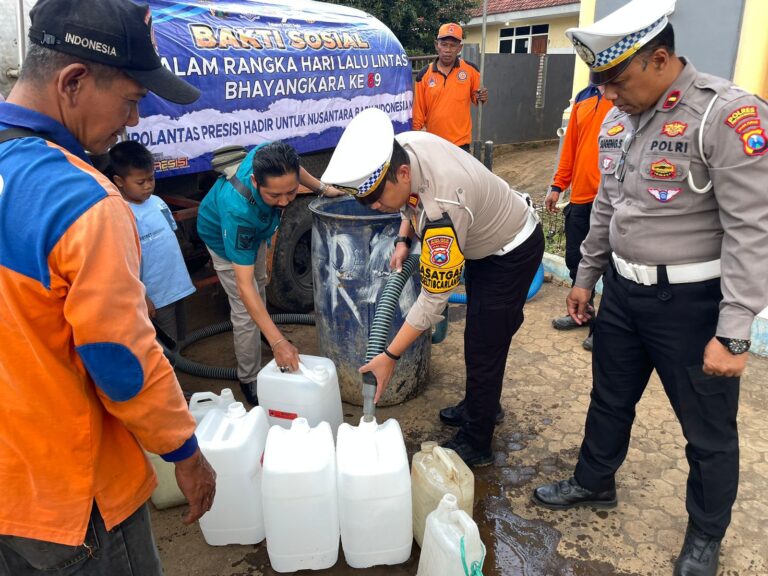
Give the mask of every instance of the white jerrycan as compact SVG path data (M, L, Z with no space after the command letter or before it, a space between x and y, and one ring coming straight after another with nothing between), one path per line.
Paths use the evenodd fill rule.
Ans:
M472 519L462 510L458 509L456 496L446 493L436 509L428 515L425 534L418 568L417 576L482 576L482 570L485 554L485 548L480 539L478 527Z
M299 417L305 418L311 427L315 427L323 421L329 422L334 440L343 418L341 399L336 368L333 362L327 358L305 355L300 355L299 371L282 373L273 359L259 372L257 379L257 396L269 419L270 425L278 425L284 428L290 428L291 421Z
M400 426L396 420L390 419L379 426L375 419L366 423L362 418L358 427L343 423L339 429L337 444L337 466L339 513L342 546L347 564L354 568L366 568L377 565L391 565L403 563L410 558L412 543L411 485L407 455Z
M152 503L158 509L163 509L184 504L187 500L178 486L175 476L175 464L164 461L160 456L148 452L149 459L156 472L158 484L151 496ZM235 401L231 388L223 388L220 396L212 392L195 393L190 400L189 409L198 425L207 412L213 409L226 410L227 406Z
M330 425L324 421L312 429L305 418L297 418L292 421L290 430L275 425L270 428L265 450L262 487L264 518L266 527L267 549L272 569L279 573L308 569L318 570L329 568L338 560L339 528L334 445Z
M413 456L411 471L413 502L413 531L416 542L422 547L427 515L436 509L443 496L448 493L456 496L459 508L465 511L469 516L473 518L474 476L471 470L458 455L455 451L438 446L435 441L421 443L421 451Z
M262 471L261 461L263 456L268 429L266 415L261 407L256 407L247 412L242 403L236 402L229 405L226 411L210 410L199 425L196 432L201 450L217 474L216 493L212 508L199 520L202 533L207 543L211 545L242 544L253 544L261 542L265 536L265 531L261 495Z
M210 410L216 409L226 411L228 406L236 401L231 388L225 388L221 390L221 394L217 395L211 391L194 393L189 402L189 410L199 425L203 418Z

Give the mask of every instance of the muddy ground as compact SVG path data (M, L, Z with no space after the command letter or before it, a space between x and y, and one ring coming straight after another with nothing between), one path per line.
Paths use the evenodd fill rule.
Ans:
M526 322L515 338L509 355L502 401L507 416L495 433L495 465L476 471L475 517L488 552L482 574L489 576L587 576L672 574L672 563L679 550L686 521L684 502L686 465L683 449L685 440L655 376L640 404L628 460L618 476L620 506L611 512L582 509L561 513L541 510L530 503L530 493L534 485L569 476L577 456L590 389L590 354L580 347L584 331L556 332L550 328L551 317L561 314L567 287L548 282L526 307ZM768 434L764 425L768 400L768 360L752 357L742 385L741 431L742 473L739 499L734 509L734 521L724 543L721 575L740 576L768 574L768 551L763 528L768 509ZM436 411L461 399L464 382L462 339L464 322L462 305L451 305L449 337L433 348L429 376L421 394L404 405L377 410L378 421L396 417L403 430L410 458L423 440L446 440L454 431L440 424ZM204 541L197 525L186 527L180 521L184 508L153 512L153 527L167 576L241 576L272 575L265 545L210 547ZM554 169L556 145L505 148L496 153L494 169L514 186L541 201ZM187 301L189 330L228 318L225 296L214 287L199 292ZM190 347L186 354L191 359L223 366L235 366L230 334L222 334ZM416 575L419 549L414 543L412 559L400 566L355 570L346 567L341 551L336 567L316 574ZM290 326L283 329L303 354L319 353L314 327ZM238 383L203 379L179 373L181 385L188 391L218 390L231 385L239 397ZM358 423L362 409L344 404L345 422ZM272 359L266 349L263 364Z

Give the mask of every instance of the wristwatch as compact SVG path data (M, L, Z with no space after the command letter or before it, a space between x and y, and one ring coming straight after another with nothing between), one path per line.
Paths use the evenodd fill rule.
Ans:
M749 351L751 344L751 340L745 339L734 339L717 336L717 340L725 347L726 347L731 354L735 355L739 355Z
M412 245L412 239L406 236L399 236L395 238L394 243L395 247L397 247L397 244L402 242L406 244L406 247L410 249Z

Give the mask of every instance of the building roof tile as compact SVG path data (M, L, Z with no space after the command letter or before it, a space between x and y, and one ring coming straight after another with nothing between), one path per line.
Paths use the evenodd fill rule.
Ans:
M493 14L522 11L559 6L570 4L580 3L580 0L488 0L488 14ZM474 18L482 16L482 6L472 11L471 14Z

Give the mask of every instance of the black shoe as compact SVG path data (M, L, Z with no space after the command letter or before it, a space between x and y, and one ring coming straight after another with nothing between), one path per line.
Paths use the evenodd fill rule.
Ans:
M591 319L587 320L587 321L580 325L576 323L570 315L564 315L566 316L559 317L552 320L552 326L557 330L561 330L561 331L588 327L591 323Z
M462 425L464 414L464 401L462 400L459 404L440 410L439 415L441 421L448 426L458 427ZM498 406L495 420L496 424L500 424L504 420L505 414L501 406Z
M244 382L240 382L241 390L247 401L251 406L258 406L257 387L257 383L255 382L248 383Z
M493 454L490 448L483 450L478 450L457 435L453 438L443 443L442 447L454 450L469 467L480 467L487 466L493 463L495 459Z
M708 535L696 527L693 522L689 521L681 551L674 568L673 576L717 576L721 540Z
M591 333L582 343L582 347L586 350L588 351L592 351L593 349L593 336Z
M541 486L535 489L532 496L533 502L543 507L555 510L562 510L580 506L603 508L612 508L616 506L617 501L615 488L600 492L592 492L579 485L575 478L571 477L569 479Z

